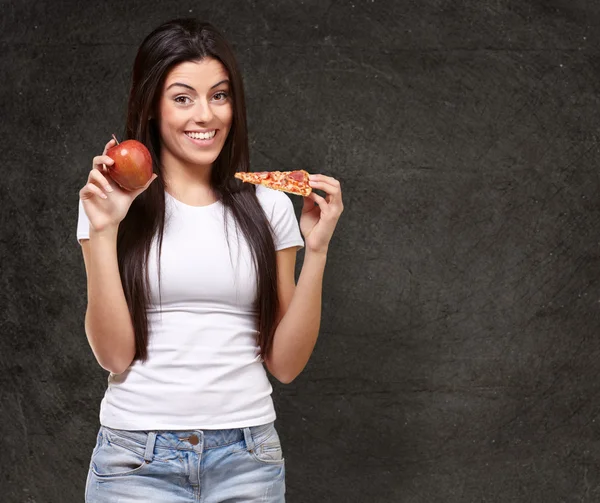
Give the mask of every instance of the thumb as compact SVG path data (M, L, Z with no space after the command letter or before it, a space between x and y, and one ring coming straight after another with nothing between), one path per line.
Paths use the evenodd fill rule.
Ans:
M144 190L148 188L149 186L149 185L159 176L155 173L154 172L151 178L146 185L145 184Z
M147 189L149 186L158 176L157 174L153 173L153 174L149 181L141 188L136 190L134 194L134 198L136 197Z
M307 196L303 197L303 204L302 213L307 212L313 209L315 205L315 200L312 193Z

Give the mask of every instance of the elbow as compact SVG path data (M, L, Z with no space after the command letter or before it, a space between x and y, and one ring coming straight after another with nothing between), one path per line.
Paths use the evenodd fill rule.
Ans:
M297 375L282 375L278 376L275 376L280 383L285 385L289 384L293 382L297 376Z
M290 384L299 376L305 367L306 363L286 361L275 358L272 355L265 360L266 366L270 374L282 384Z
M272 360L268 360L265 362L268 370L270 374L282 384L289 384L296 378L298 374L287 371L277 368L277 366L273 364Z
M108 364L101 362L99 362L100 366L105 370L111 373L116 375L120 374L124 372L129 368L129 364L127 365L112 364Z
M96 354L96 359L99 365L105 370L111 373L116 375L120 374L124 372L128 369L132 362L133 358L102 357Z
M274 371L270 369L271 373L280 383L285 385L293 382L300 373L301 372L278 371Z
M118 347L109 341L102 342L103 338L90 330L86 320L86 335L95 358L98 364L105 370L114 374L121 374L127 370L135 358L135 344L126 345L120 344L117 340ZM133 340L133 335L130 339Z

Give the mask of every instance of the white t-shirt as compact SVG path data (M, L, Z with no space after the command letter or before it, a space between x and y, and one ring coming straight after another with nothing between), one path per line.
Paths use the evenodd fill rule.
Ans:
M109 374L107 389L100 408L100 424L113 428L135 430L182 429L222 429L255 426L276 420L271 396L272 390L256 343L257 321L253 304L256 297L256 274L252 261L250 249L241 230L237 231L233 217L228 213L228 248L224 228L225 206L219 201L204 207L187 206L166 192L166 216L161 258L161 280L162 314L159 310L157 264L157 238L153 242L149 258L149 273L151 301L148 311L149 333L148 358L146 363L135 362L122 374ZM276 250L304 246L291 200L285 193L257 185L256 194L274 230ZM89 238L89 221L79 200L77 239Z

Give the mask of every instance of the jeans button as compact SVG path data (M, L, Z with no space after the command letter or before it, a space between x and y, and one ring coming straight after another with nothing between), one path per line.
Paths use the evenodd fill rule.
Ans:
M199 441L198 437L195 435L191 435L188 439L189 443L193 445L198 445Z

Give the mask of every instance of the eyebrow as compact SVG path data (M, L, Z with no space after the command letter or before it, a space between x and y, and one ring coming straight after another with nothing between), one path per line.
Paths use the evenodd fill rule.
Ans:
M172 84L165 90L168 90L175 86L178 86L186 88L196 92L196 90L191 86L187 84L176 82ZM227 79L225 79L210 87L212 88L209 89L214 89L220 85L225 83L229 84L231 82Z

